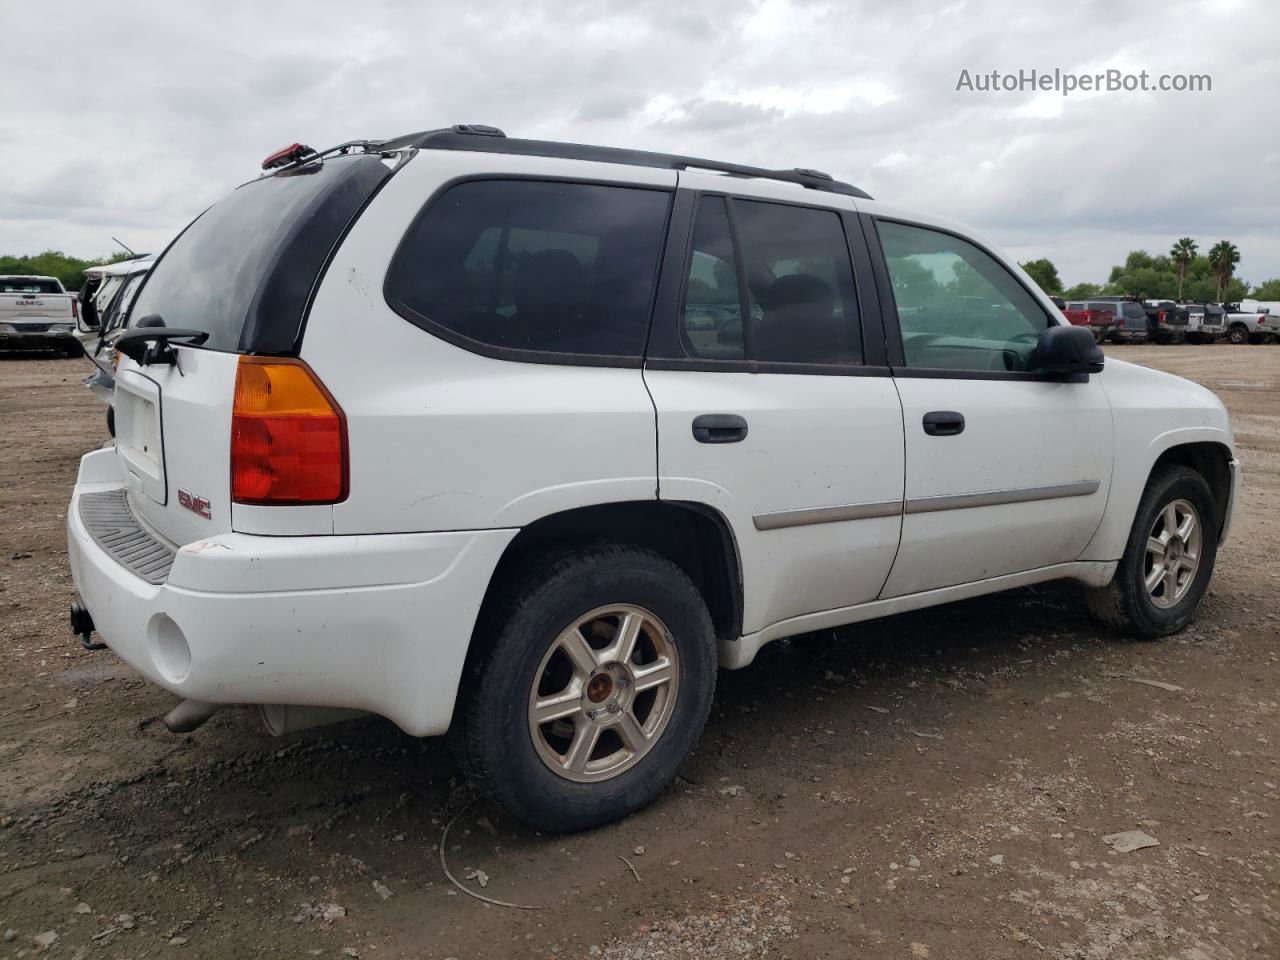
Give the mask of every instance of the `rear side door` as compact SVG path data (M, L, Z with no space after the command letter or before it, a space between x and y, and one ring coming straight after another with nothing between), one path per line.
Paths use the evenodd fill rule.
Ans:
M1026 371L1027 359L1041 332L1056 320L1016 275L992 254L957 234L919 223L868 216L867 230L880 241L875 250L893 370L903 406L906 459L905 513L900 551L882 595L888 598L1066 563L1079 558L1101 519L1110 483L1113 445L1110 403L1096 375L1072 383Z
M745 635L788 619L872 600L880 592L898 544L903 492L902 411L885 361L873 291L856 287L850 258L867 256L851 203L846 210L796 202L795 190L746 181L727 194L723 176L682 172L644 375L657 411L659 498L699 504L721 513L734 530L742 567Z

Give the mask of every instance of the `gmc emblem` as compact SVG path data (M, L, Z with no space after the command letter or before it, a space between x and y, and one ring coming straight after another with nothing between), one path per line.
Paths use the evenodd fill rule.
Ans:
M195 496L184 490L177 490L179 504L183 507L206 519L211 519L211 502L202 497Z

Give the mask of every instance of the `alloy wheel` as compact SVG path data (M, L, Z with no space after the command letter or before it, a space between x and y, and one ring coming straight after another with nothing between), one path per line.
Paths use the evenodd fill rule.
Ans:
M1178 499L1167 504L1156 517L1148 536L1144 561L1144 583L1149 597L1154 605L1161 608L1171 607L1185 596L1194 582L1200 561L1202 538L1202 526L1195 508L1186 499Z
M657 743L669 721L679 692L680 670L679 654L666 626L652 612L633 605L611 605L593 610L575 621L552 641L533 678L528 701L528 723L535 750L546 765L559 776L575 782L596 782L616 777L642 759Z

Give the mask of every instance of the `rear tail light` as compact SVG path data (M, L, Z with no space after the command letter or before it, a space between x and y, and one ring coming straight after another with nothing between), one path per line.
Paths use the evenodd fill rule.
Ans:
M73 298L71 301L73 320L78 321L79 317L78 301Z
M1162 324L1166 323L1166 319L1167 315L1166 311L1162 310L1158 312L1158 323Z
M238 365L233 408L231 451L232 497L236 503L286 505L337 503L345 499L348 492L347 422L340 407L308 366L300 360L242 356Z

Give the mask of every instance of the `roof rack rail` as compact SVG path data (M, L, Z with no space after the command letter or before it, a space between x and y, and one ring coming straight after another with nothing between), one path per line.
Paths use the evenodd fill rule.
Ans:
M418 132L369 145L374 149L386 150L412 148L485 152L581 160L680 170L707 170L745 178L760 178L797 184L808 189L872 200L870 195L856 186L836 180L825 172L806 168L770 169L655 152L559 142L509 138L498 128L480 124L456 124L451 127Z

